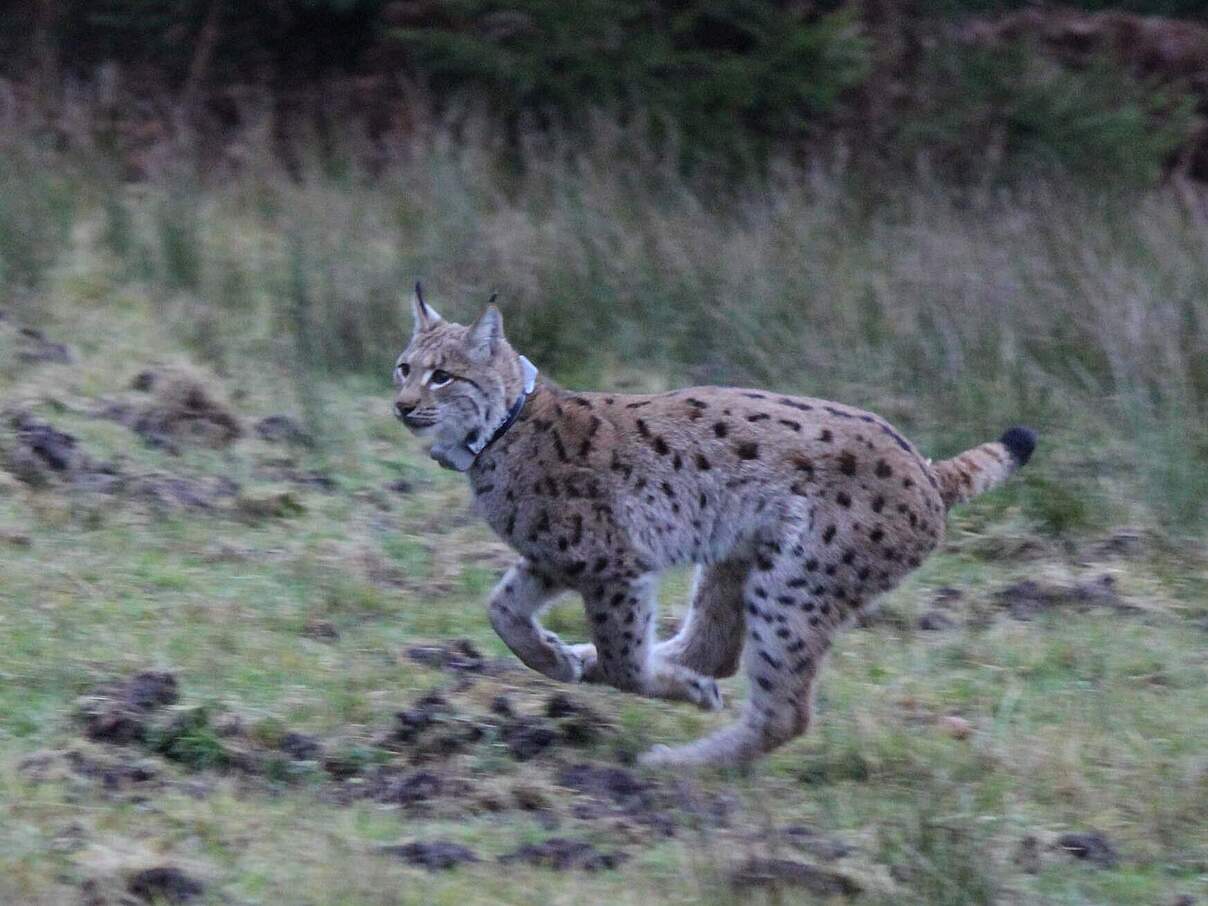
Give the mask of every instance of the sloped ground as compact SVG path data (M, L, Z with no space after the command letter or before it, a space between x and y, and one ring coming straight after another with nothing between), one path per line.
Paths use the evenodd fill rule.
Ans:
M352 381L323 388L318 426L297 416L298 388L260 362L237 365L221 376L182 359L178 348L129 308L85 307L31 339L11 317L0 323L0 344L46 353L8 358L0 367L0 638L0 902L25 904L174 902L244 904L837 902L896 903L1188 903L1208 899L1208 603L1204 549L1171 544L1145 530L1104 529L1091 537L1040 537L992 500L953 517L949 543L870 622L843 637L824 676L815 731L745 774L649 774L632 767L632 755L655 742L687 740L730 718L596 688L560 687L522 668L491 634L481 600L509 556L468 513L461 481L434 469L388 417L388 387ZM586 635L574 601L554 611L550 623L572 638ZM664 584L668 630L688 588L680 574ZM730 711L742 697L741 681L726 682Z

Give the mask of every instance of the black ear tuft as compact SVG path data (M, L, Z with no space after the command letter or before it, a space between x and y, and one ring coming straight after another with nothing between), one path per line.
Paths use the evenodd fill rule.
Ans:
M1006 447L1019 467L1027 464L1036 446L1037 434L1033 429L1021 426L1009 428L1000 438L1000 442Z

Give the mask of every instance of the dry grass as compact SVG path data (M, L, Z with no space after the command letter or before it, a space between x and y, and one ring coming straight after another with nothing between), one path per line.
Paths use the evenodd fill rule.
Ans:
M119 185L89 165L10 142L0 164L0 286L9 320L0 324L0 408L27 407L126 470L238 478L250 494L277 490L282 452L248 432L228 449L147 450L127 428L88 415L149 364L196 361L213 374L245 425L283 409L308 417L321 445L291 454L294 469L327 469L337 488L291 487L303 511L281 519L158 510L55 486L39 491L0 475L0 903L70 903L87 879L115 888L132 868L167 859L208 881L214 902L345 904L563 902L751 902L722 883L722 867L770 825L804 824L857 848L842 864L875 903L1157 904L1206 890L1205 664L1200 626L1208 616L1203 536L1208 262L1202 224L1170 194L1098 200L1048 187L1020 197L956 198L927 182L872 197L840 172L777 171L763 181L715 190L685 182L630 136L601 127L592 148L528 148L523 171L502 167L490 137L457 142L442 128L421 129L377 180L316 165L295 183L251 144L240 167L200 179L166 171L144 184ZM464 487L432 467L387 417L388 367L406 331L401 291L419 274L448 315L470 314L492 288L503 291L509 326L524 351L566 383L656 386L691 380L742 380L872 404L940 454L1019 419L1037 422L1046 441L1020 482L953 515L948 545L885 603L886 620L844 636L823 679L816 731L743 777L706 777L704 788L736 798L737 826L720 833L627 843L635 857L622 871L570 876L487 863L433 876L380 857L379 844L449 836L490 857L549 834L530 814L444 812L425 818L376 804L332 805L322 779L273 787L156 760L166 784L149 797L71 774L40 784L17 766L32 750L87 748L70 716L75 696L104 679L151 666L176 671L188 704L217 703L263 723L315 733L327 744L367 746L422 689L453 682L398 655L417 640L467 635L492 655L506 655L482 615L481 599L508 554L464 510ZM608 719L608 733L581 757L604 760L654 741L691 739L725 718L599 689L575 691ZM992 592L1023 577L1067 585L1109 572L1132 610L1059 611L1026 623L1003 616ZM545 762L520 767L497 753L451 764L454 773L492 791L523 782L559 798ZM1122 855L1114 870L1075 864L1047 848L1057 833L1091 827L1105 833ZM17 324L39 327L76 351L72 365L21 361ZM916 620L942 586L963 590L950 631L920 632ZM522 673L499 682L522 701L540 702L549 688ZM1025 838L1036 836L1044 859L1032 875L1014 860ZM550 621L571 638L584 633L582 616L568 606ZM1125 518L1138 535L1118 551L1099 543ZM564 808L564 833L624 834L580 823ZM305 632L317 620L333 625L338 641L316 641ZM676 575L664 592L679 607L686 582ZM967 736L947 732L950 715L968 722ZM409 495L384 490L401 477L415 486ZM798 902L795 889L765 899Z
M600 122L589 144L534 139L510 156L483 126L420 123L372 178L337 154L309 161L296 178L273 161L261 136L249 135L239 158L198 175L176 158L146 183L121 186L90 158L65 159L12 139L3 155L0 256L3 291L30 322L50 316L27 291L91 254L106 260L98 295L114 289L153 295L163 320L203 358L232 371L249 359L292 367L300 381L348 371L379 375L408 333L401 298L417 276L451 316L470 317L494 289L500 292L512 337L544 369L569 382L591 383L640 372L647 383L746 381L875 405L941 454L1025 420L1043 429L1049 454L1069 465L1058 481L1090 504L1086 513L1032 513L1045 523L1106 518L1091 472L1128 475L1130 515L1184 534L1203 525L1208 469L1208 234L1202 201L1170 191L1094 195L1052 182L1009 193L954 192L922 177L909 186L865 186L842 168L773 167L765 176L723 185L685 179L637 132ZM303 396L314 421L323 401Z

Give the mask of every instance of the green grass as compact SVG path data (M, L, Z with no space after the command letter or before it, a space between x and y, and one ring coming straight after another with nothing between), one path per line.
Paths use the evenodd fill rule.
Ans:
M0 409L25 408L76 436L89 455L135 473L235 477L250 495L288 490L299 507L279 518L155 508L62 486L34 489L0 473L0 903L72 903L89 879L111 894L134 869L168 861L206 881L212 903L398 904L800 902L805 893L731 891L725 876L766 827L802 824L854 848L837 867L864 886L864 903L1154 904L1208 894L1208 663L1204 657L1208 572L1203 537L1206 258L1191 214L1166 195L1144 196L1131 207L1058 193L960 204L923 185L870 209L836 177L786 173L773 187L732 189L721 203L673 181L646 198L641 174L588 155L544 160L545 177L503 189L475 167L472 146L437 155L421 143L410 166L373 183L246 173L224 186L193 182L117 187L60 159L25 173L3 216L36 229L37 243L0 230L4 321L0 323ZM481 714L500 691L532 712L557 687L519 668L456 692L454 679L404 656L416 642L461 637L514 664L486 621L482 599L510 555L468 511L463 481L437 469L388 416L388 366L408 329L399 298L417 272L447 315L473 313L491 285L506 290L508 323L521 348L566 384L631 388L728 379L837 396L881 410L939 456L1021 419L1039 423L1045 440L1020 480L953 513L946 546L884 602L885 620L842 636L823 675L813 731L744 774L704 775L693 788L730 797L732 819L663 838L621 821L576 819L549 757L518 764L494 738L444 765L468 790L418 813L361 800L339 805L321 772L274 762L261 777L223 769L225 748L211 718L234 712L264 746L292 730L318 735L328 750L372 767L396 758L374 743L417 696L436 686ZM284 410L306 420L319 445L290 452L249 435L227 450L149 450L127 428L89 415L104 400L135 400L128 383L145 366L186 361L220 388L244 423ZM73 716L76 698L104 681L150 667L176 673L187 720L130 753L83 740ZM656 742L687 741L730 719L744 688L738 678L723 683L731 707L721 716L596 688L570 690L604 719L598 740L557 757L612 762ZM995 611L992 592L1022 578L1067 584L1106 573L1135 611L1065 609L1022 623ZM633 859L617 871L565 874L493 862L495 856L556 834L628 849ZM21 764L34 752L71 750L99 760L147 757L160 773L152 786L112 790L58 762L44 782ZM484 862L432 875L378 854L381 844L445 838L471 845ZM1058 833L1089 828L1105 833L1122 857L1113 870L1076 864L1046 848ZM15 323L39 327L77 352L73 365L21 363ZM482 804L531 785L553 802L562 824L551 832L531 812ZM916 620L943 586L961 589L951 631L921 632ZM296 468L328 470L337 489L285 485L270 469L287 454ZM551 613L549 626L577 641L587 630L574 600ZM1042 841L1039 873L1027 874L1013 858L1026 836ZM1098 547L1122 525L1142 540L1123 557ZM663 584L664 608L681 609L689 577L679 571ZM337 640L311 638L316 620L335 627ZM969 722L966 739L946 730L950 715ZM404 495L385 488L401 477L414 487Z

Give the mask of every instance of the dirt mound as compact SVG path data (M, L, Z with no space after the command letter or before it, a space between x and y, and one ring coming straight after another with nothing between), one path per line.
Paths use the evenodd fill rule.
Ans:
M806 863L785 859L772 859L752 858L732 873L730 879L732 886L739 889L762 888L778 889L784 887L802 888L819 897L855 896L863 890L855 881L843 874Z
M0 432L0 465L23 483L33 488L66 487L76 491L117 495L165 509L209 509L234 500L239 492L239 485L227 477L187 477L157 473L131 474L115 463L101 461L90 455L76 437L24 411L7 413L6 420L9 432Z
M621 851L602 852L587 842L562 838L550 838L540 843L525 845L510 853L500 857L499 861L504 864L519 862L556 871L563 871L575 869L592 872L617 868L629 859L629 855Z
M132 383L132 389L149 394L150 399L127 412L114 412L151 446L176 451L181 443L220 448L227 446L242 436L244 431L230 404L221 397L219 380L194 369L175 366L140 373Z
M124 744L142 741L147 737L148 723L156 711L179 700L175 676L169 673L148 671L137 674L125 681L102 686L77 702L78 715L83 724L85 735L92 740Z
M1067 853L1076 859L1086 861L1100 868L1108 869L1115 868L1119 863L1119 856L1115 848L1103 834L1095 831L1089 832L1075 832L1063 834L1056 842L1056 848Z
M65 480L80 489L108 492L118 489L124 482L120 472L113 464L99 462L88 455L74 436L62 431L24 411L8 412L7 422L13 433L10 438L0 437L0 460L7 471L29 486L40 488Z
M1092 580L1080 582L1071 586L1045 583L1029 579L1011 585L996 592L994 596L994 603L1018 620L1030 620L1043 613L1057 608L1070 607L1083 611L1099 607L1122 611L1138 609L1125 601L1116 590L1114 577L1105 574Z
M144 902L177 904L190 902L202 896L205 890L204 885L174 866L159 866L137 872L128 881L127 888L129 892Z
M465 846L447 841L432 841L428 842L414 842L406 844L383 847L381 851L385 854L399 857L408 864L434 871L451 869L465 863L472 863L480 861L477 855Z

